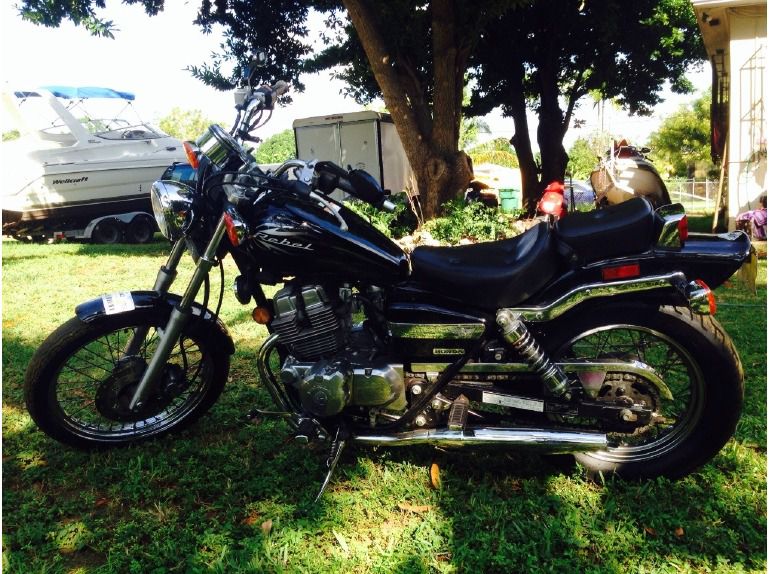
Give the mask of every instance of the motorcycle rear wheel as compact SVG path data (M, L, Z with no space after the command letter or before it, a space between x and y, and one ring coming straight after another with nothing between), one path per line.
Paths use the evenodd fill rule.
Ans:
M146 405L139 413L131 412L127 405L158 342L160 330L168 321L168 313L142 309L115 315L106 315L87 322L74 318L63 324L46 339L33 356L25 375L25 399L28 411L39 428L56 440L80 448L88 448L125 445L154 438L189 425L207 411L218 398L224 386L229 369L229 355L211 342L206 325L193 319L183 332L176 344L161 376L160 389L145 401ZM148 328L137 353L126 357L123 352L130 337L136 328Z
M733 435L739 418L743 400L743 370L736 350L729 336L713 317L696 315L686 308L611 305L574 315L550 329L549 351L556 360L617 358L639 361L655 368L673 395L673 401L657 396L654 389L643 389L645 382L619 383L620 395L632 385L638 386L655 405L657 421L633 433L609 433L612 446L605 450L578 454L575 459L585 467L592 478L612 474L628 479L652 478L662 476L674 479L687 475L713 458Z

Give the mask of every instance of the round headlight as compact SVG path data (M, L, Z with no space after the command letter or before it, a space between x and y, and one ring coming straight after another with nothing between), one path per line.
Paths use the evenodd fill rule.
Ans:
M179 239L189 227L193 219L193 191L185 185L175 181L157 181L152 184L151 191L151 200L155 218L161 232L165 237L173 241Z

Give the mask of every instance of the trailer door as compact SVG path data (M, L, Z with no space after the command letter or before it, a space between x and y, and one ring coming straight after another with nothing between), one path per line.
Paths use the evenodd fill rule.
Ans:
M295 136L297 148L297 157L302 160L309 161L314 159L331 161L337 164L341 164L340 147L340 135L339 124L336 123L332 124L303 126L295 128Z
M374 120L361 121L339 124L341 157L340 165L346 168L350 166L354 169L363 169L372 175L381 185L383 184L378 127L378 122Z

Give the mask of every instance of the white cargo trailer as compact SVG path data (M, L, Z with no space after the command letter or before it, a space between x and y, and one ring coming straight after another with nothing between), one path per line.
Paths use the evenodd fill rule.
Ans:
M305 160L327 160L332 161L346 168L363 169L376 178L384 188L394 193L402 192L408 184L411 170L402 145L389 114L370 111L362 111L297 119L293 123L298 158Z

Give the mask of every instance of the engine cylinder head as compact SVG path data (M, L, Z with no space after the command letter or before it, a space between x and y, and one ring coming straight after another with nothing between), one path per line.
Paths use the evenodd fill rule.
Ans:
M321 285L310 285L302 286L290 285L280 290L274 297L275 318L271 321L271 328L279 337L279 341L288 348L293 355L301 360L312 360L328 357L337 352L345 345L349 329L344 327L349 313L339 298L333 298Z

